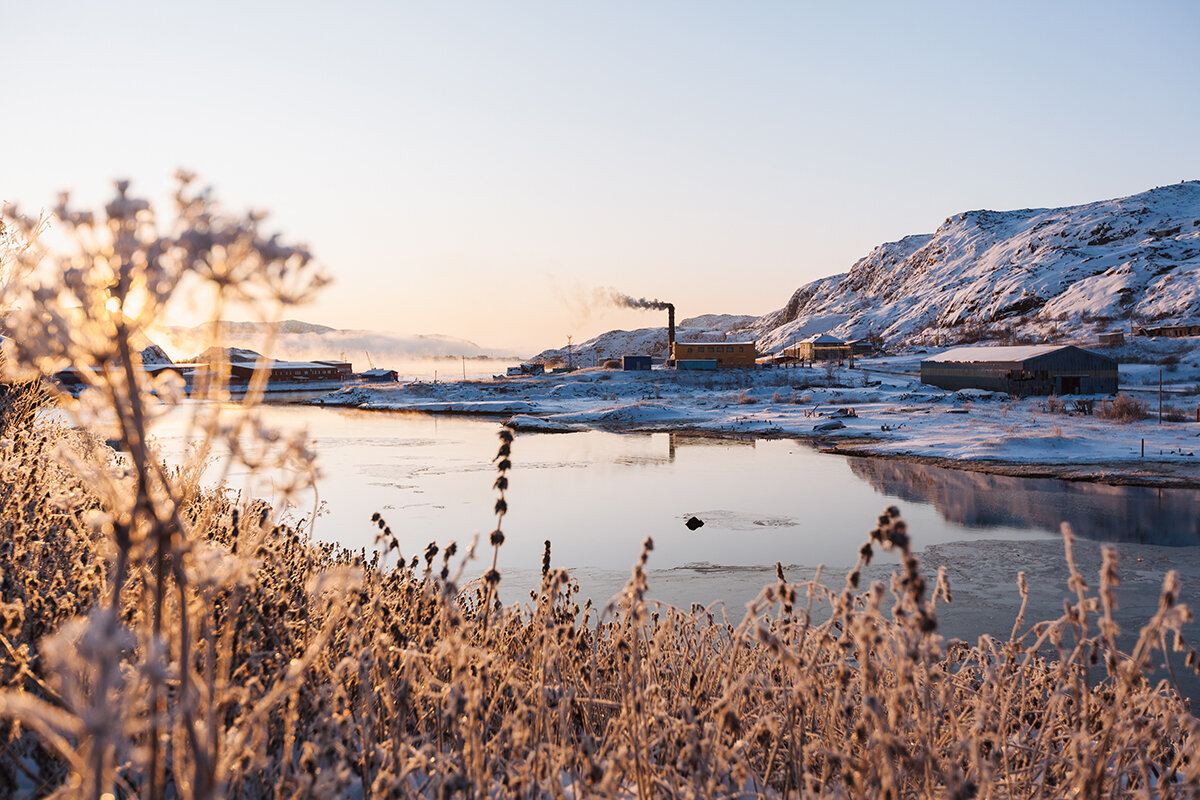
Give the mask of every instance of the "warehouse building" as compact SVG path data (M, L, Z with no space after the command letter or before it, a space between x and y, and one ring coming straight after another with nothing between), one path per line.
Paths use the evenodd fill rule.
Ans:
M268 371L268 382L273 383L297 383L317 381L346 381L352 377L352 368L350 362L333 361L295 362L264 359L254 362L236 361L229 363L231 381L249 383L257 371L264 369Z
M964 347L950 350L921 362L921 382L949 390L975 388L1005 392L1018 396L1115 393L1117 389L1117 361L1108 357L1070 345L1034 345L1036 346Z
M672 346L670 356L678 368L680 361L714 361L714 368L755 367L757 354L755 342L699 342L683 343L675 342Z

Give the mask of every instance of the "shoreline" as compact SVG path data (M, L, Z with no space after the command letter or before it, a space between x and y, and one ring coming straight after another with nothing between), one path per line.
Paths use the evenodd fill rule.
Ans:
M1116 462L1069 463L1055 462L1027 462L996 460L972 460L898 452L884 452L871 447L873 440L872 439L832 441L828 446L818 446L823 453L869 458L880 458L1009 477L1055 479L1073 482L1094 483L1116 486L1135 486L1151 488L1200 488L1200 466L1166 461L1149 461L1135 469L1124 463Z
M1200 489L1200 424L1188 420L1157 423L1143 403L1141 417L1117 418L1101 411L1108 397L1096 396L1072 403L1070 398L1015 397L981 390L941 390L899 372L915 356L882 359L854 370L801 370L760 368L703 374L671 371L629 372L591 368L563 374L482 382L475 381L354 387L309 401L313 405L433 415L477 417L508 421L516 430L534 433L565 433L592 430L620 433L662 432L733 439L786 439L808 444L824 453L893 460L992 475L1150 488Z
M826 435L809 436L789 431L726 431L683 425L670 427L610 424L563 430L517 429L519 433L562 433L592 430L620 434L649 433L673 433L716 439L744 439L789 440L808 445L826 454L891 460L1001 476L1148 488L1200 489L1200 465L1149 459L1135 467L1128 462L1068 462L965 459L877 449L878 439L867 436L833 438ZM511 411L405 408L314 404L319 407L346 408L376 413L392 413L473 418L506 421L515 416ZM525 410L524 415L545 420L549 414Z

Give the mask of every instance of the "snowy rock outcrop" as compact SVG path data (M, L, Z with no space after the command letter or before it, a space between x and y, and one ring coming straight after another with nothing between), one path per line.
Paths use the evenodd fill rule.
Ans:
M1065 208L965 212L948 218L933 234L916 235L878 246L844 273L810 283L797 290L783 308L762 317L750 327L762 351L772 351L813 333L828 332L846 339L878 334L889 343L955 342L1000 335L1036 337L1050 335L1059 323L1099 323L1200 317L1200 181L1189 181L1153 189L1130 197Z
M163 349L157 344L151 343L139 352L141 363L145 366L153 366L170 365L173 363L171 359Z

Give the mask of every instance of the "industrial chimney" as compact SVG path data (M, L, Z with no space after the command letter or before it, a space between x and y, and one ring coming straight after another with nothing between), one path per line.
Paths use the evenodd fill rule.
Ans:
M674 352L675 340L675 308L673 304L667 303L668 316L667 347L667 352L666 365L672 368L675 364L675 356Z

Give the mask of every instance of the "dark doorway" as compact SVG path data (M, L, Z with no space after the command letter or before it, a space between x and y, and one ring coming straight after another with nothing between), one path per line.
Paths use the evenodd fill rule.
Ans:
M1063 376L1058 378L1057 382L1060 390L1057 394L1079 394L1081 389L1081 378L1078 376Z

